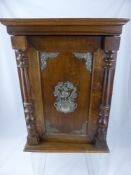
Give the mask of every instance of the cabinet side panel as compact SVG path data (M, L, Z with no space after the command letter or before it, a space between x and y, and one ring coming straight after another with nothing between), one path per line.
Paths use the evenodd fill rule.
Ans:
M93 139L96 132L97 126L97 122L99 111L99 107L101 102L102 90L103 74L104 73L103 68L103 56L104 58L103 51L100 49L98 49L95 53L94 51L93 65L92 76L91 91L90 104L89 117L89 121L88 132L89 136L91 139L91 140Z
M44 111L43 109L44 107L42 99L41 84L40 70L38 54L37 50L36 50L32 47L30 46L28 50L29 64L29 73L30 85L32 92L32 100L34 105L36 116L36 125L40 136L42 137L43 133L45 132L44 115Z

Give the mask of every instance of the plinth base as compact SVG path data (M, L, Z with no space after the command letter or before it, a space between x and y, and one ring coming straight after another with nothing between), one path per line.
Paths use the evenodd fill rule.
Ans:
M100 148L101 147L97 148L95 145L91 144L73 143L68 143L54 142L45 141L41 142L37 145L30 145L26 144L24 150L26 152L55 152L60 153L58 152L63 153L109 153L109 149L108 146Z

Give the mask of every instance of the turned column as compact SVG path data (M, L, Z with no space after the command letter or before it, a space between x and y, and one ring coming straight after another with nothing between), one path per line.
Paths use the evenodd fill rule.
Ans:
M36 126L35 119L35 113L33 104L31 94L29 78L28 73L28 65L29 67L28 61L27 48L27 44L26 37L24 36L12 36L11 40L12 42L12 46L14 50L15 48L16 59L18 71L20 84L22 96L23 101L23 105L25 114L25 118L27 127L28 134L27 139L27 143L30 145L38 144L39 142L39 137Z
M107 132L108 122L110 110L111 98L112 94L113 82L115 70L116 61L117 51L119 49L120 37L105 37L104 40L103 44L104 56L104 68L103 66L104 71L103 84L102 95L100 109L98 119L97 128L95 138L95 145L98 147L102 147L107 146L106 140L106 136Z

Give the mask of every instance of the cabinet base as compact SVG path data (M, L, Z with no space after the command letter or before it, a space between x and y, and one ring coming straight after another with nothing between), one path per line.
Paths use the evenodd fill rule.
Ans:
M84 144L68 143L52 142L47 141L49 142L47 142L43 141L45 142L41 142L37 145L30 145L26 144L24 150L26 152L48 152L65 153L108 153L110 152L108 146L100 148L101 147L97 148L95 145L91 144Z

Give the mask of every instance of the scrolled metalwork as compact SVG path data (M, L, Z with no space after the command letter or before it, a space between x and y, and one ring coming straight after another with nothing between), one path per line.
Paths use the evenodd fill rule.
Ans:
M93 57L92 59L92 53L90 52L83 53L81 52L73 52L73 53L76 58L81 60L82 59L86 61L85 66L86 64L86 68L90 73L92 70L92 61Z
M47 60L50 58L56 58L57 57L59 53L57 52L41 52L40 55L40 62L41 70L44 70L47 66Z
M73 84L72 82L67 81L65 82L60 82L55 86L54 95L55 96L57 97L55 102L54 105L57 111L65 113L74 112L77 107L77 104L75 103L75 99L77 96L77 89Z

